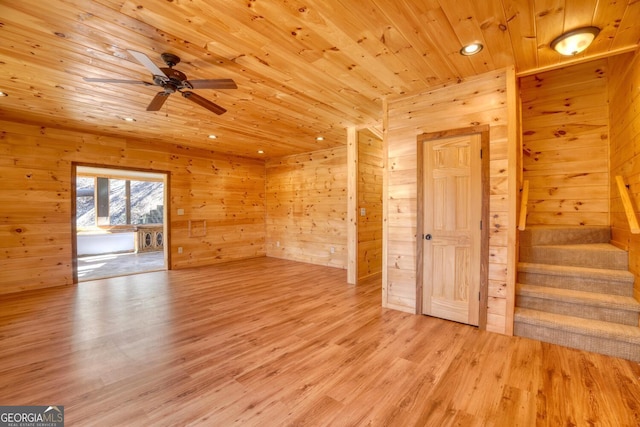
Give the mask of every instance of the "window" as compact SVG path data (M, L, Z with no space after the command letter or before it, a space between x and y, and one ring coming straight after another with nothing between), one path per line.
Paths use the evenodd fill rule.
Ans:
M152 180L117 178L111 177L79 175L76 182L76 203L77 229L101 226L110 226L144 224L162 224L164 209L164 185L162 181Z

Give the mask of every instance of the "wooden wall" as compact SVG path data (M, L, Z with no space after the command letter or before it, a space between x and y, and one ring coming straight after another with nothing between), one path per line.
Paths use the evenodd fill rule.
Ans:
M488 330L503 333L510 333L512 320L507 301L515 286L512 273L515 247L515 200L510 200L509 192L514 190L516 177L515 162L509 166L508 121L509 114L513 114L511 126L515 126L515 112L508 112L508 80L515 87L515 78L511 70L487 73L459 84L389 101L386 135L387 149L387 193L385 197L386 239L386 272L383 276L383 306L411 312L416 310L416 256L417 136L422 133L467 127L482 124L490 124L490 258L489 271Z
M294 155L266 161L266 212L267 256L347 269L347 146L339 148L322 150L300 155Z
M530 182L527 225L553 224L564 225L609 225L609 160L608 147L609 143L607 78L608 72L607 60L603 59L521 78L523 142L525 153L523 158L524 176Z
M72 284L72 243L71 180L72 162L171 172L170 232L171 268L180 268L213 264L219 262L265 255L265 228L264 161L219 155L204 150L184 149L168 143L121 139L19 124L11 122L0 122L0 244L0 293ZM207 236L189 237L188 220L206 220ZM175 215L178 208L184 209L184 216ZM177 254L177 246L183 246L183 254Z
M358 231L357 269L358 280L362 280L372 276L382 274L382 210L383 160L382 140L368 130L359 130L358 135L358 209L357 217ZM366 215L362 216L361 211L364 207Z
M636 52L610 58L610 73L609 96L610 100L611 168L611 213L612 241L618 245L629 250L630 270L635 276L635 297L640 301L640 234L631 234L629 226L615 181L617 175L622 176L624 181L629 187L629 192L636 216L640 218L640 52Z

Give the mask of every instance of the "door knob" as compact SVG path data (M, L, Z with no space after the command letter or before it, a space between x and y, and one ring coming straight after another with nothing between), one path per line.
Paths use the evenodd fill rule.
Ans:
M425 240L430 240L432 239L432 235L430 234L426 234L425 236Z

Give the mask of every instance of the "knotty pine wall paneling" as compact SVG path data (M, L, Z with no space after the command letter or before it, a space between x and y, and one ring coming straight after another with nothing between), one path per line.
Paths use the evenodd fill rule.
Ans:
M516 266L509 264L509 259L516 259L509 251L515 251L515 245L509 245L510 228L517 225L509 223L509 219L515 217L515 199L509 196L509 188L515 188L515 184L509 185L517 176L516 165L508 165L509 143L517 144L517 141L508 141L509 127L517 123L508 124L507 91L515 88L508 89L506 75L515 72L511 69L487 73L460 83L397 99L388 101L387 158L387 194L384 200L387 221L386 232L385 274L383 278L383 306L409 312L416 312L416 295L417 157L417 136L426 132L434 132L483 124L490 124L490 230L488 307L487 330L508 334L507 288L516 286L508 272Z
M367 129L358 131L358 206L357 218L358 228L357 262L358 280L362 280L382 273L382 201L383 157L382 140ZM365 216L362 215L361 209L365 209Z
M521 77L523 143L526 154L523 158L524 178L530 181L527 225L609 225L609 112L607 86L607 59L602 59L547 72Z
M347 247L347 146L338 148L321 150L299 155L287 156L266 161L266 222L267 256L346 269L348 260Z
M0 192L0 294L72 284L72 252L71 171L73 162L109 166L126 167L171 172L171 182L169 207L172 211L170 229L171 268L193 267L265 255L265 192L264 161L216 154L207 150L182 148L168 142L131 140L0 121L0 177L3 181ZM188 220L206 221L207 233L201 237L189 237ZM183 217L176 214L177 208L185 209ZM183 247L183 254L177 254L177 246Z
M640 300L640 234L631 234L629 225L615 180L616 175L622 176L624 181L629 187L628 191L637 217L640 217L640 52L634 52L614 57L609 59L610 71L609 97L610 101L610 130L611 140L610 151L611 173L610 187L611 195L611 214L612 242L616 245L629 250L629 269L635 276L635 298Z

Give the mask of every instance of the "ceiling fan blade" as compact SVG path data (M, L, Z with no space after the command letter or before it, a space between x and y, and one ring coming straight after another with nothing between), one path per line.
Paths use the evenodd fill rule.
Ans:
M194 93L189 91L184 91L186 92L181 92L182 96L207 109L215 114L220 115L226 112L227 110L220 106Z
M237 89L236 83L231 79L204 79L200 80L190 80L186 82L194 89Z
M154 76L158 75L167 77L165 73L146 55L143 53L131 50L127 50L133 57L150 71Z
M147 111L158 111L160 110L170 94L171 93L162 92L158 92L151 102L147 107Z
M84 81L88 82L111 83L135 84L152 85L154 84L137 80L127 80L117 79L95 78L83 78Z

